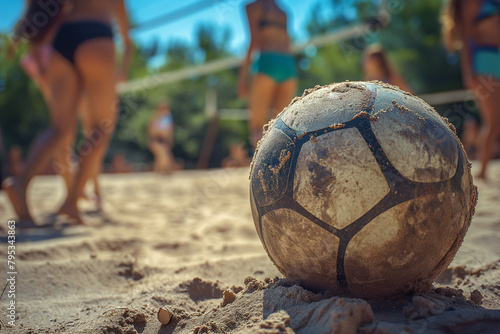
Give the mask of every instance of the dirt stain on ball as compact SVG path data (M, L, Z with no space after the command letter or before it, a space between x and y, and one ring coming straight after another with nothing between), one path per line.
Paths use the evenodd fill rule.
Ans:
M310 184L312 189L315 196L320 196L328 194L327 190L336 180L334 173L328 167L319 165L317 162L312 161L308 163L308 168L312 175L310 180Z

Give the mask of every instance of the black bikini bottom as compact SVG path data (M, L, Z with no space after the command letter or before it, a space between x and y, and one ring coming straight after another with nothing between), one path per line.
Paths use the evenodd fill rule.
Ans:
M61 25L52 43L53 49L55 50L67 59L74 65L74 56L77 49L81 44L89 40L97 38L108 38L113 39L113 32L110 26L104 23L96 21L81 21L77 22L71 22Z

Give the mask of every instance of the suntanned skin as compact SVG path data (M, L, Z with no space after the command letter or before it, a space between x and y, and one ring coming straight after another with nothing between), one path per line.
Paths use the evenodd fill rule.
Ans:
M42 74L47 70L48 65L42 55L46 48L51 48L50 43L59 25L55 25L53 29L45 37L42 41L36 45L30 45L30 54L35 63L34 65L26 68L22 66L28 76L33 80L40 91L49 108L54 101L51 101L49 85ZM73 179L73 153L74 141L76 134L74 134L73 139L63 144L62 142L60 149L55 151L52 158L55 165L55 169L63 179L66 187L67 193L69 193ZM85 95L83 95L80 102L79 111L82 124L83 132L88 134L91 130L87 118L88 107ZM94 186L94 192L96 204L100 207L101 203L97 174L92 179ZM87 198L86 194L81 194L81 197Z
M255 146L262 133L262 127L268 122L268 112L271 107L273 110L274 116L290 103L291 99L295 96L297 88L297 79L292 79L288 80L278 85L271 77L258 73L253 78L250 91L248 89L249 69L251 62L253 51L271 51L283 53L290 53L290 39L286 30L278 27L273 26L259 27L260 20L265 16L268 20L282 23L286 25L287 19L285 12L280 9L274 0L258 0L247 5L246 10L251 36L250 44L244 61L240 71L238 90L238 95L242 98L247 98L249 95L249 106L250 112L249 127L252 145ZM268 10L264 15L263 8L268 8Z
M148 137L150 138L149 147L154 156L154 170L158 172L171 172L174 168L175 160L172 151L174 141L173 134L173 127L168 129L162 129L157 126L157 121L161 119L161 118L170 114L170 107L167 103L163 102L158 105L157 110L153 116L148 126ZM154 140L156 138L162 138L161 142Z
M410 88L402 77L399 72L393 70L391 74L390 72L388 78L386 73L384 73L382 65L379 62L378 58L374 57L370 55L366 55L363 60L363 70L365 74L364 79L368 81L373 80L378 80L383 81L386 79L390 80L390 83L393 84L406 91L411 92Z
M116 116L115 105L117 97L115 91L117 63L116 65L114 42L110 39L100 38L89 40L80 45L75 52L75 61L74 65L56 51L52 53L49 63L42 74L41 81L46 83L45 95L50 108L51 124L34 142L26 161L25 167L20 175L5 181L4 187L20 219L33 221L26 202L26 190L31 179L47 165L51 158L64 150L68 143L73 143L77 120L77 109L85 96L85 123L90 135L82 145L86 152L80 152L79 166L69 190L67 197L59 212L78 223L83 223L77 207L77 202L88 179L94 177L98 174L114 128ZM128 20L123 0L73 0L66 6L70 6L61 19L62 23L86 20L98 21L110 24L115 17L119 24L125 47L124 61L118 72L119 77L124 78L130 61L130 40L128 36Z
M456 22L460 27L461 35L464 45L461 62L462 66L462 70L466 87L475 93L479 106L482 122L479 138L479 157L482 164L478 177L484 179L486 178L486 172L488 164L492 156L495 143L500 137L500 80L474 74L471 65L471 52L469 42L473 39L476 45L487 45L500 47L500 15L491 16L478 22L475 21L481 6L481 1L461 0L455 0L459 6L459 16L460 22Z

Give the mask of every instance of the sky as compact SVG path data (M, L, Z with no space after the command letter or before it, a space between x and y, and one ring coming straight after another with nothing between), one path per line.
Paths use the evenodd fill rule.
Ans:
M195 13L161 25L151 29L132 31L130 36L139 45L147 44L156 39L161 41L161 45L165 45L170 40L174 39L192 42L198 24L209 22L219 27L228 26L232 32L231 51L238 55L243 55L249 41L246 17L243 6L250 0L212 0L206 8ZM199 2L208 2L199 0L185 0L181 1L169 0L125 0L132 21L139 25L150 20L187 6L193 5ZM289 16L289 27L290 33L296 40L303 40L307 38L305 30L305 23L310 15L310 8L320 0L277 0L281 7L287 9ZM24 1L20 0L0 0L2 11L0 15L0 32L8 33L22 12Z

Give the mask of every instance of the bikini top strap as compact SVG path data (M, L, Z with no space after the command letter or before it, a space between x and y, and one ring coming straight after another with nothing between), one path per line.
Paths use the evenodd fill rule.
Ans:
M281 28L286 30L286 24L284 24L278 21L274 21L270 19L271 8L271 4L269 3L263 3L262 6L262 14L259 24L260 27L271 26L273 26Z
M482 20L483 19L490 17L488 16L499 15L500 13L500 1L498 0L482 0L479 12L475 19L476 23Z

